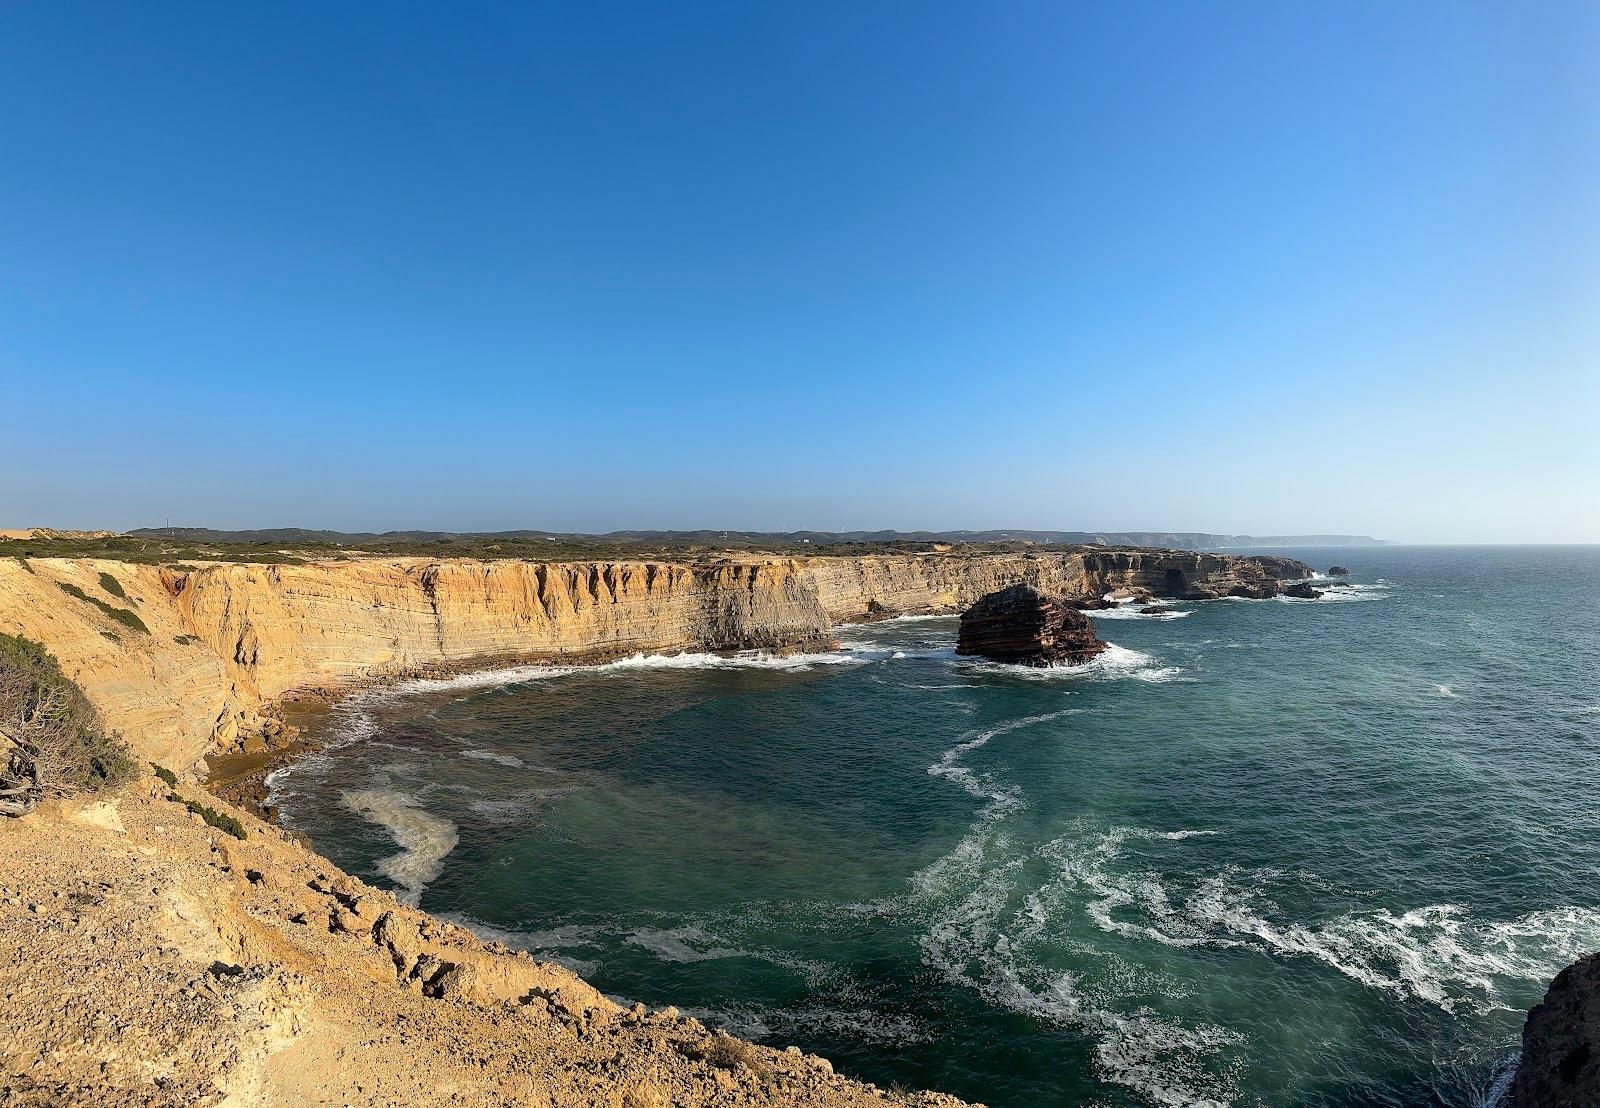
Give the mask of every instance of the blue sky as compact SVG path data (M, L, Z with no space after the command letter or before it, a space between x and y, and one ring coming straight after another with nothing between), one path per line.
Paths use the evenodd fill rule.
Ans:
M349 529L1026 527L1358 532L1416 541L1600 541L1600 7L1589 4L1450 3L1066 4L153 4L7 3L0 18L0 526L323 526Z

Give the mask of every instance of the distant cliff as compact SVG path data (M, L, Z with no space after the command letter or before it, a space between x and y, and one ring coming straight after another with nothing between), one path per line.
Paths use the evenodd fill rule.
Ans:
M502 662L595 661L642 652L756 649L814 649L831 645L833 623L913 613L956 612L989 592L1020 582L1060 595L1087 596L1123 588L1147 590L1156 596L1199 598L1228 594L1271 595L1281 580L1310 575L1309 565L1287 558L1093 548L1068 552L716 558L687 563L636 561L558 563L409 559L344 560L290 565L221 563L194 567L153 566L94 559L0 559L0 630L42 641L141 755L179 766L191 764L212 747L260 727L266 706L289 691L338 688L373 679Z

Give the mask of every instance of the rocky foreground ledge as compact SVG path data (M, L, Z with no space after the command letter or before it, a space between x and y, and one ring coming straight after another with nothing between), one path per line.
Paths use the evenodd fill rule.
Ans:
M281 830L207 797L205 808L236 820L242 841L181 802L202 792L145 777L111 798L84 804L51 803L23 819L0 821L0 1056L0 1104L30 1106L296 1108L309 1105L444 1108L698 1108L785 1104L813 1108L960 1107L962 1102L940 1094L892 1092L836 1075L824 1058L743 1043L668 1008L620 1007L561 966L543 963L411 908L339 871Z

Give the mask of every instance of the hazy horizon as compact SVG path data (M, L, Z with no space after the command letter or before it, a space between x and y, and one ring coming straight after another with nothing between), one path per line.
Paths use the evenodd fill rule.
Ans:
M1430 2L1324 8L1247 3L1194 7L747 5L428 8L12 5L0 14L0 85L12 171L0 181L0 523L7 527L294 526L347 530L668 529L1111 529L1253 534L1342 533L1423 542L1600 542L1600 68L1600 8L1588 4L1466 5Z

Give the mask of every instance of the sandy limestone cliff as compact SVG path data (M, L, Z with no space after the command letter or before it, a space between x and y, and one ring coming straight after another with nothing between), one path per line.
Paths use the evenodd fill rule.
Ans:
M551 563L376 559L293 564L218 564L186 569L94 560L41 559L0 561L0 630L41 641L143 756L178 767L191 765L212 747L255 729L271 702L295 690L334 689L373 679L501 661L591 661L655 651L825 648L835 622L900 614L959 611L984 594L1021 582L1061 595L1094 595L1126 587L1179 598L1277 590L1277 581L1309 575L1309 567L1289 559L1090 548L1071 552L888 555L857 557L736 557L689 563L638 561Z

